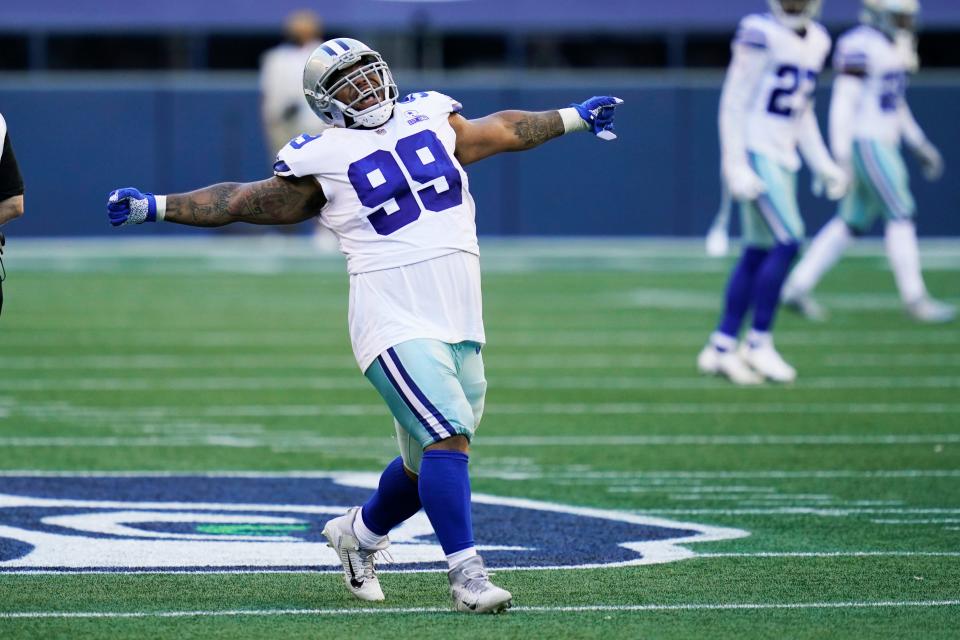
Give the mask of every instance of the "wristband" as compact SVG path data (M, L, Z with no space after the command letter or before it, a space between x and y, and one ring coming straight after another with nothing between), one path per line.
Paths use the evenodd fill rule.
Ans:
M590 128L589 124L581 117L575 108L568 108L559 109L558 112L563 122L564 128L564 134L579 131L588 131Z
M156 211L156 221L159 222L164 220L167 200L167 196L163 195L155 195Z

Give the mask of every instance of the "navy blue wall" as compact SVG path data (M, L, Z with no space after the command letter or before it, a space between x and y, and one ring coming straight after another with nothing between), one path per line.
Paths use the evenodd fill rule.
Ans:
M506 83L486 79L403 82L402 91L432 88L451 94L463 102L468 118L507 108L550 109L603 92L621 96L627 102L618 112L619 141L606 143L585 135L569 136L532 151L491 158L468 168L478 208L478 228L486 234L603 235L688 235L704 233L719 199L716 120L720 76L653 78L588 77ZM27 187L27 216L9 226L16 235L101 235L109 232L103 211L106 194L114 187L130 185L160 193L179 192L222 181L248 181L270 176L269 155L262 142L255 81L247 77L236 81L169 80L132 86L118 80L90 82L79 79L22 83L0 83L0 110L5 114ZM916 83L910 94L915 113L947 158L947 178L934 185L925 183L911 164L921 214L920 229L924 235L960 235L960 82L926 78ZM802 203L809 229L814 231L832 213L829 203L811 198L803 187ZM159 225L148 233L182 233L189 230L175 225ZM828 96L824 89L818 98L823 123Z

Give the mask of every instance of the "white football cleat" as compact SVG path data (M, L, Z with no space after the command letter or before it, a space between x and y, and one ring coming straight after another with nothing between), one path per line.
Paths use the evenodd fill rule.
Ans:
M360 507L353 507L344 515L333 519L327 522L322 532L340 559L343 567L345 583L350 593L359 599L367 601L383 601L385 597L381 588L376 572L374 557L376 553L389 547L389 539L385 538L375 549L361 549L353 529L353 523L360 511Z
M753 371L741 358L735 351L722 352L717 350L712 344L707 344L698 356L697 364L699 372L706 375L724 376L734 384L743 386L758 385L763 382L763 378Z
M956 316L956 308L953 306L926 296L908 305L907 310L910 316L918 322L934 324L952 322Z
M768 380L779 383L793 383L796 379L797 373L794 367L788 364L776 350L771 340L752 344L744 343L740 348L742 358L756 373Z
M807 294L797 295L784 294L781 301L784 306L805 318L814 322L825 322L829 317L829 312L818 302L811 296Z
M450 592L454 609L461 612L478 613L501 613L512 606L512 597L511 593L493 584L490 580L480 556L476 555L463 561L448 571L448 578L450 585Z
M705 246L707 255L711 257L722 257L727 255L729 248L729 237L727 229L724 227L716 226L711 228L706 237Z

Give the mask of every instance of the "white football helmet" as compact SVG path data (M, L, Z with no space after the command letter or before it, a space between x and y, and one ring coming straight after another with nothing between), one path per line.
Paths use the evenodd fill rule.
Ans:
M358 40L347 38L335 38L325 42L315 49L305 64L303 79L304 94L311 109L324 121L337 127L356 128L375 128L384 124L391 117L394 105L398 97L398 90L388 66L380 54ZM356 66L349 74L343 72ZM372 103L363 105L372 99Z
M772 13L780 23L794 31L799 31L804 29L815 19L819 16L823 0L767 0Z
M900 31L914 32L916 28L916 20L920 11L920 4L918 0L864 0L861 15L861 21L893 37Z
M920 10L920 0L864 0L861 15L861 22L882 32L892 39L900 54L903 58L909 71L916 71L919 67L919 59L917 54L916 33L916 28Z

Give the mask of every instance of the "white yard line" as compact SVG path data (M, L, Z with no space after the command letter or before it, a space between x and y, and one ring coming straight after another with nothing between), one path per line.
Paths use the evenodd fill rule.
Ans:
M898 551L838 551L834 552L763 552L697 553L695 558L840 558L847 557L858 558L881 557L960 557L960 552L920 552Z
M776 507L774 508L741 508L727 509L705 508L692 508L688 509L678 508L648 509L634 511L638 513L675 516L680 515L705 515L728 516L758 515L769 516L798 515L810 515L822 517L841 517L863 515L960 515L960 508L854 508L832 507Z
M487 406L486 415L541 415L562 416L587 415L706 415L757 414L780 415L840 414L859 415L952 415L960 413L960 403L932 402L816 403L793 402L787 403L738 402L573 402L569 403L494 403ZM0 407L11 413L39 420L63 420L71 422L93 421L98 422L118 421L125 422L178 418L256 418L346 416L388 416L388 409L380 403L331 404L327 403L297 404L268 404L173 406L168 405L115 408L76 405L69 403L33 404L0 402Z
M847 478L852 479L881 478L899 479L920 478L960 478L960 470L876 470L870 471L838 470L793 471L770 470L737 472L697 471L630 472L601 472L579 471L560 474L539 474L535 472L519 472L527 479L538 479L563 478L579 482L583 479L606 480L637 479L681 479L821 479ZM20 470L0 470L0 476L41 477L123 478L138 477L174 478L179 477L236 478L324 478L333 477L343 472L305 470L279 471L157 471L153 470L137 471L44 471L24 469ZM487 478L496 475L496 470L477 474ZM354 444L356 439L344 439Z
M938 470L911 469L897 470L799 470L727 471L664 471L634 472L575 470L560 472L543 472L537 471L486 469L480 465L474 475L486 477L496 477L501 474L507 479L551 480L569 480L576 483L590 482L594 483L615 482L619 484L651 482L747 479L898 479L921 478L960 478L960 469Z
M353 357L343 355L271 353L239 355L219 354L166 355L153 353L106 356L0 356L0 370L49 370L90 369L95 370L236 369L281 370L292 368L315 370L332 369L358 371ZM520 355L505 353L489 357L488 361L502 371L510 369L530 369L539 370L675 368L689 370L696 351L695 347L691 353L682 355L670 354L627 353L615 355L570 352L545 355ZM893 367L960 367L960 354L942 353L918 354L913 353L901 354L885 352L835 352L816 360L822 366L838 368Z
M960 600L925 600L921 601L862 601L828 602L762 603L706 603L684 604L592 605L568 606L523 606L511 608L511 615L522 613L646 612L671 611L720 611L889 608L945 607L960 606ZM343 609L254 609L111 612L63 612L41 611L11 612L0 613L0 619L71 618L170 618L193 617L296 616L387 615L442 613L452 615L457 615L447 607L373 608L358 608Z
M478 447L541 447L680 446L854 446L875 445L892 446L960 443L960 434L936 434L932 435L814 436L807 435L763 436L647 436L625 435L593 436L494 436L478 441ZM396 445L391 437L326 437L303 434L201 434L196 435L160 436L101 436L82 437L68 436L0 437L0 446L7 447L177 447L206 446L248 448L266 447L323 448L388 448Z
M315 329L256 331L199 329L195 330L160 330L155 331L103 329L87 329L65 333L60 329L37 329L24 327L5 331L17 345L74 347L79 344L144 345L186 347L272 347L287 346L313 348L318 342ZM488 348L517 347L563 347L567 348L590 347L697 346L705 340L705 333L699 330L662 328L645 330L613 327L602 331L576 330L546 326L540 331L503 329L491 333ZM860 345L876 346L960 345L960 332L930 330L921 332L880 330L868 331L826 329L821 331L797 331L778 336L777 344L783 347ZM323 338L323 344L329 344L329 338Z
M172 390L203 393L213 390L241 390L246 391L288 389L368 391L370 387L366 380L358 376L291 376L187 377L168 378L127 376L119 377L91 377L62 379L18 377L7 379L0 378L0 387L6 391L74 391L97 392ZM669 390L701 392L707 390L728 391L730 387L714 379L702 377L608 376L501 376L494 373L488 381L491 387L498 390L529 389ZM883 376L841 377L803 377L791 387L795 389L839 390L860 389L960 389L960 376ZM753 390L760 393L776 390L776 386L766 386Z
M960 519L952 518L945 518L943 519L917 519L913 520L909 519L877 519L871 520L872 523L879 524L915 525L924 524L960 524Z

